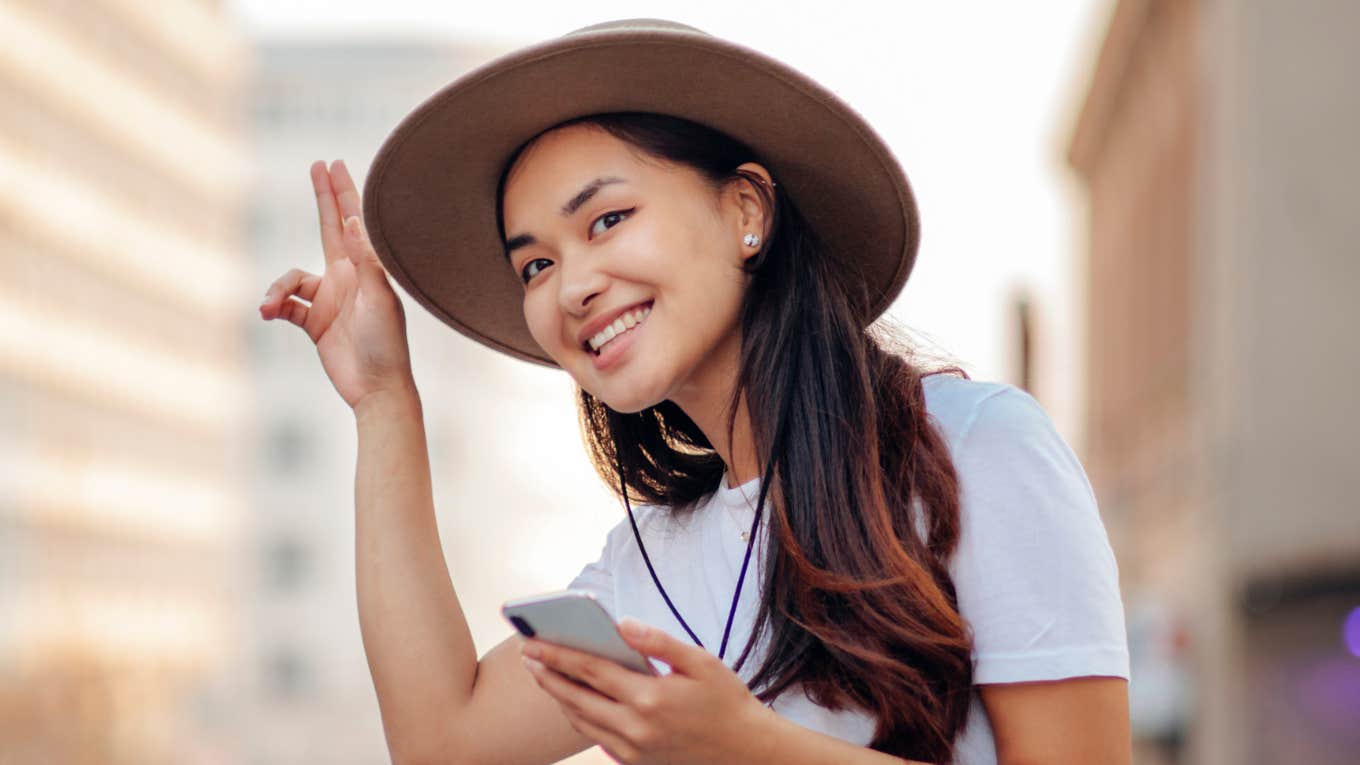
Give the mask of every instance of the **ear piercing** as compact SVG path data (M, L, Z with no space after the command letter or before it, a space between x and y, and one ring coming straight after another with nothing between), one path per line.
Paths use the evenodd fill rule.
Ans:
M760 244L761 238L759 235L752 233L748 233L743 238L743 243L749 247L754 247ZM772 191L776 184L773 180L769 180L768 184ZM762 183L768 183L763 177L756 176L756 180Z

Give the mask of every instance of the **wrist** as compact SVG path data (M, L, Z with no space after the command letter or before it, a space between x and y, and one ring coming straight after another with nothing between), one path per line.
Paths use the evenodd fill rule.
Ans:
M783 737L783 726L788 722L771 708L753 695L739 724L736 729L737 744L730 750L735 753L732 762L746 764L783 762L778 746Z
M389 388L377 389L362 396L354 405L353 411L358 422L375 417L382 418L413 412L419 414L422 408L419 395L413 384L404 384Z

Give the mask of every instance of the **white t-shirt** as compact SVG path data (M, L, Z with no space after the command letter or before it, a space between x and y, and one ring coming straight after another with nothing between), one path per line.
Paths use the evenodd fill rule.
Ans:
M1129 677L1129 657L1116 563L1085 471L1036 399L1015 386L938 374L924 377L925 406L946 438L961 483L961 538L949 567L956 588L961 615L974 629L974 684L1051 680L1088 675ZM677 609L711 654L717 655L747 544L740 536L751 529L760 478L730 488L726 474L715 493L701 501L690 522L684 524L660 506L639 505L632 508L656 574ZM599 560L586 565L568 587L593 593L616 619L629 615L693 643L655 587L626 516L609 533ZM830 711L814 704L795 685L775 700L772 709L800 725L867 747L874 733L874 718L859 710ZM733 666L755 622L767 538L768 504L744 581L723 660ZM975 689L965 731L956 739L957 765L995 765L996 754L989 720ZM739 675L748 682L759 666L765 642L755 647ZM664 663L652 659L659 672L669 671Z

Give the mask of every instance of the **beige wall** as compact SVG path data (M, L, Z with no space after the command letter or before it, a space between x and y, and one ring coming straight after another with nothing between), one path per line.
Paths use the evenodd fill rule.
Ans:
M1300 3L1223 4L1214 11L1221 24L1215 36L1223 91L1215 100L1211 130L1219 138L1205 183L1212 224L1204 248L1220 272L1232 274L1221 287L1206 282L1202 290L1217 333L1205 340L1223 347L1223 377L1234 382L1230 413L1217 424L1218 439L1227 445L1223 468L1233 477L1227 499L1236 522L1229 529L1234 570L1245 575L1276 569L1335 565L1353 561L1360 546L1360 480L1352 431L1360 422L1360 407L1354 400L1360 353L1354 330L1360 323L1356 286L1360 284L1360 216L1356 215L1356 178L1360 176L1360 92L1353 77L1360 64L1352 33L1360 26L1360 5L1314 0ZM1206 397L1214 395L1211 380L1205 379Z
M233 315L247 285L244 255L237 237L249 165L237 119L246 48L211 6L197 2L18 2L0 5L0 750L18 762L149 763L211 755L224 738L204 716L202 687L223 674L241 630L236 572L245 517L238 446L249 401L242 335Z
M1341 2L1258 3L1122 0L1117 4L1068 156L1086 181L1090 200L1087 452L1086 458L1120 558L1126 605L1164 607L1191 638L1181 656L1151 662L1141 686L1138 667L1163 645L1132 640L1135 668L1130 692L1146 694L1159 667L1193 682L1194 701L1184 720L1188 736L1180 761L1200 763L1344 762L1360 747L1360 719L1342 725L1345 688L1360 689L1360 676L1340 640L1342 619L1360 602L1360 479L1350 433L1360 425L1360 409L1351 400L1360 363L1360 346L1350 334L1360 321L1354 179L1360 176L1360 96L1352 80L1360 59L1348 37L1360 24L1360 6ZM1144 762L1168 761L1145 740L1138 753Z
M1085 460L1093 482L1101 488L1102 508L1114 531L1129 531L1132 524L1166 527L1184 514L1189 491L1188 392L1190 212L1195 180L1198 95L1194 87L1196 7L1186 2L1120 4L1116 28L1104 51L1093 96L1082 116L1069 156L1074 166L1087 180L1090 206L1087 308L1088 330ZM1163 557L1170 540L1127 533L1114 533L1132 577L1153 573L1140 560Z

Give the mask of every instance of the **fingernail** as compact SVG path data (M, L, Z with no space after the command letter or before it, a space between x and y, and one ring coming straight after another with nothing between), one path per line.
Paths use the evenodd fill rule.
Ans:
M543 667L542 663L530 658L522 656L522 660L526 668L536 671Z

